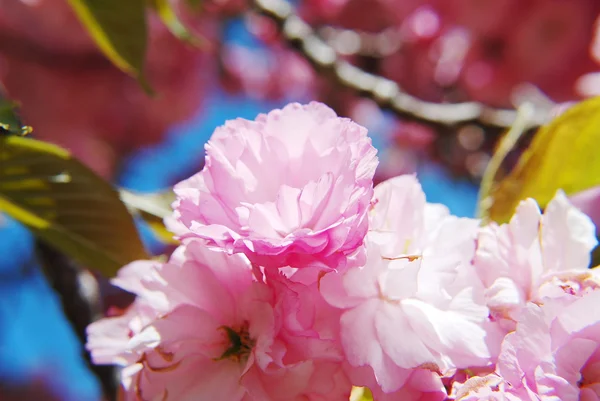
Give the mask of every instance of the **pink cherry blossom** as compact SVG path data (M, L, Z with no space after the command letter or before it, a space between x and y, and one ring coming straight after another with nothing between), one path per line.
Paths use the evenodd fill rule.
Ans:
M175 218L188 229L179 233L183 238L196 236L206 239L211 244L233 253L243 252L255 263L268 267L294 266L299 267L317 263L334 269L345 264L348 257L360 251L368 224L366 216L373 192L372 180L377 163L376 152L364 128L347 119L337 117L333 110L322 104L314 102L307 105L291 104L282 109L259 115L254 122L241 119L230 121L217 129L206 146L206 166L201 172L176 185Z
M495 373L484 377L474 377L461 384L454 384L456 400L536 400L555 401L600 400L600 317L597 306L600 301L600 291L593 291L567 304L553 303L541 306L531 303L524 308L516 327L516 331L508 334L504 340Z
M251 49L235 44L225 44L223 51L223 61L224 67L229 75L227 83L229 87L233 84L240 87L246 95L260 99L303 98L314 98L315 76L314 71L308 62L290 49L273 46L267 50Z
M9 0L0 0L0 31L12 38L23 38L36 43L49 50L69 54L92 52L96 50L95 45L89 34L85 34L79 21L69 4L61 0L41 0L29 1L19 0L15 1Z
M494 317L499 320L510 330L514 324L522 307L529 301L540 301L545 296L558 296L573 289L572 285L580 285L593 274L588 270L591 251L597 243L594 226L590 219L571 205L562 191L559 191L542 215L535 201L531 199L522 202L518 207L514 216L508 224L499 225L492 223L481 230L474 265L486 288L487 303Z
M337 336L336 310L313 298L319 295L316 284L311 288L274 273L256 279L250 261L243 255L228 255L224 252L208 248L203 240L192 239L178 249L167 263L137 262L123 268L113 283L138 295L132 307L122 316L100 320L88 327L89 348L96 363L111 363L123 366L122 377L128 400L245 400L310 401L347 400L352 387L342 365L343 355Z
M140 280L144 275L152 274L159 265L157 262L147 261L138 261L130 264L121 269L112 281L112 283L130 292L142 295L125 311L124 315L99 320L89 326L87 332L87 346L95 363L102 364L115 364L123 366L135 363L140 356L129 348L129 340L135 335L139 334L147 324L151 323L160 313L166 311L164 303L160 296L152 297L152 293L145 288Z
M370 231L367 237L367 260L364 266L351 268L343 273L328 273L320 281L321 292L328 302L344 311L340 319L341 341L349 364L355 367L367 366L372 368L376 380L383 392L390 393L398 391L408 384L415 370L425 369L438 375L457 367L487 364L491 355L486 340L486 330L484 326L489 313L478 293L480 284L469 262L473 256L478 221L453 217L444 206L426 203L422 189L413 176L401 176L378 185L375 189L375 204L370 216Z

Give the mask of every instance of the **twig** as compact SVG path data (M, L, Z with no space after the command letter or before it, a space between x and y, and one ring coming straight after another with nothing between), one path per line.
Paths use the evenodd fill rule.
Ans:
M448 103L427 102L405 92L393 81L364 71L341 58L336 51L319 36L312 27L295 14L293 7L285 0L254 0L254 6L258 12L270 18L276 22L285 40L299 50L305 58L318 69L333 76L341 84L377 102L381 107L389 109L402 118L423 123L437 127L445 127L473 123L496 128L507 128L512 126L517 117L517 111L513 109L500 109L489 107L478 102ZM550 116L543 110L535 110L530 120L533 125L538 126L548 121Z

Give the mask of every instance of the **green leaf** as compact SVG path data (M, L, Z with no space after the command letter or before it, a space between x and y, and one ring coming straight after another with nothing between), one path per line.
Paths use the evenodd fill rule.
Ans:
M528 149L523 153L514 169L503 179L492 185L489 194L489 208L485 216L499 222L505 222L509 220L519 202L530 197L535 199L542 208L552 199L558 189L563 189L568 195L573 194L600 184L600 157L598 157L598 146L600 142L600 96L577 104L566 111L547 125L540 128L534 137Z
M207 43L204 38L200 38L192 34L181 22L175 12L170 1L168 0L148 0L151 6L155 11L172 34L181 40L199 48L205 47Z
M140 240L132 217L112 186L74 158L65 150L49 143L16 136L1 136L0 141L0 210L28 226L36 235L62 252L88 267L96 269L108 277L113 276L120 267L134 260L149 258Z
M138 193L120 188L119 193L122 201L129 209L131 213L140 217L145 221L156 236L162 241L166 243L177 245L180 243L173 238L173 233L167 230L164 224L164 218L172 215L173 211L171 206L176 198L172 188L156 193Z
M147 27L145 11L146 4L145 0L68 0L70 4L99 47L110 60L121 70L139 79L141 84L147 86L142 74L147 47Z

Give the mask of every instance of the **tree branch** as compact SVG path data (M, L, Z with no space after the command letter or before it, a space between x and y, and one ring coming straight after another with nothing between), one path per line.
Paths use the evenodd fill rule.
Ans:
M285 0L254 0L254 6L258 12L270 18L276 22L285 40L302 53L305 58L319 70L331 76L339 83L378 103L382 108L389 109L403 119L420 122L439 128L474 123L487 127L504 129L512 126L518 114L515 109L499 109L490 107L478 102L448 103L437 103L424 101L403 91L397 83L386 78L368 73L342 59L335 50L318 35L313 28L295 14L293 7ZM533 126L541 125L550 120L548 111L537 109L530 120Z
M349 56L363 56L377 58L382 58L393 54L400 50L403 42L401 30L397 27L390 27L381 32L375 33L336 28L329 26L318 28L317 34L331 47L340 55Z

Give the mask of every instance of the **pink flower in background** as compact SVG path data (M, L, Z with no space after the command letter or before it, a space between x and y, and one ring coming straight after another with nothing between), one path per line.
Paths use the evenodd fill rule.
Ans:
M157 96L148 96L136 80L121 72L105 58L65 0L0 0L0 34L2 45L0 52L0 84L6 91L5 95L21 103L21 114L25 123L34 127L36 138L58 144L66 148L104 178L111 179L122 156L139 147L159 142L170 127L189 119L199 110L208 76L213 70L215 57L185 44L174 36L156 15L148 14L148 51L145 61L145 73ZM214 31L215 23L208 17L202 17L202 32L207 35Z
M96 46L90 36L84 33L80 21L76 18L75 14L66 1L62 0L0 0L0 31L12 39L24 39L30 43L37 43L47 49L64 54L87 53L92 53L96 51ZM2 40L8 42L6 36Z
M255 263L268 267L320 265L333 269L344 265L349 257L360 252L368 224L366 216L373 192L372 180L377 163L376 152L364 128L347 119L337 117L333 110L322 104L314 102L307 105L291 104L282 109L259 115L254 121L239 119L228 122L217 129L206 146L206 166L201 172L176 185L175 218L188 228L178 232L181 238L200 237L231 253L244 253Z
M167 263L137 262L124 267L114 283L138 295L134 304L123 316L104 319L90 325L88 346L96 363L111 363L123 366L122 379L129 400L145 400L160 399L177 401L194 400L281 400L348 400L351 385L342 367L343 355L336 336L336 319L332 319L326 308L315 310L319 303L317 290L289 281L283 276L273 275L273 285L255 279L249 262L244 255L228 255L224 252L209 249L202 240L192 239L178 249Z
M481 230L474 264L486 288L487 303L494 317L499 320L508 319L504 322L510 330L522 307L529 301L538 302L547 297L555 297L578 291L581 284L595 274L588 270L591 252L597 243L594 226L590 219L571 205L562 191L559 191L542 215L535 201L531 199L521 202L509 224L499 225L492 223Z
M593 1L541 1L529 8L521 6L521 10L516 10L519 15L519 22L509 25L504 33L505 47L503 51L507 69L511 71L520 82L530 82L539 87L553 99L559 101L566 101L576 99L574 84L578 77L597 68L594 64L589 50L593 38L591 33L594 22L600 11L600 3ZM514 21L514 13L512 13L507 21ZM569 59L569 64L563 61Z
M355 367L368 366L372 368L376 381L385 393L395 392L407 385L415 369L426 369L439 375L457 367L488 364L491 355L486 340L487 333L484 325L488 316L488 310L478 295L480 283L469 263L474 253L477 221L450 216L447 209L440 205L426 204L422 190L413 176L401 176L378 185L375 190L375 204L370 217L370 231L367 237L367 260L364 266L351 268L342 274L329 272L320 281L321 293L328 302L344 311L341 317L341 339L348 362Z
M563 401L596 400L600 398L600 315L598 307L600 300L600 291L593 291L567 305L556 303L540 306L530 303L525 307L516 327L516 331L508 334L504 340L495 373L484 377L473 377L462 384L455 384L455 400L559 400Z
M225 70L228 74L226 84L236 86L249 96L260 99L291 99L314 98L315 74L309 63L290 49L274 46L267 50L250 49L236 44L229 44L224 46L222 59Z

